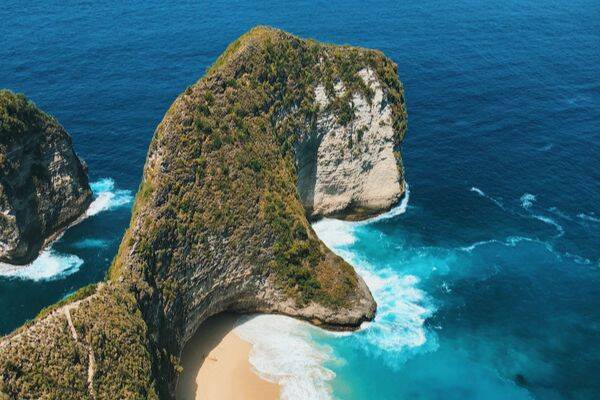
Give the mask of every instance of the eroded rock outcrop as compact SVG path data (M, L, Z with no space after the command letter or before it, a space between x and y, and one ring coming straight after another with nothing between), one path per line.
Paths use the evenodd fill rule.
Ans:
M38 335L30 333L37 329L68 342L79 355L70 357L71 366L60 363L69 373L84 398L173 398L179 370L178 358L185 344L206 318L223 311L280 313L304 319L330 329L354 329L374 316L376 305L366 285L353 268L333 253L317 238L306 216L371 214L387 210L402 193L402 170L396 153L405 129L405 114L402 91L395 65L380 52L352 47L327 45L301 39L276 29L257 27L232 44L202 79L178 96L157 129L148 154L142 183L136 199L131 221L109 273L108 282L79 294L0 342L0 392L47 396L50 378L30 370L29 364L34 357L40 366L51 365L58 349L45 348L29 355ZM316 170L313 197L305 195L306 180L302 171ZM141 366L128 374L116 363ZM61 387L59 398L77 398ZM110 381L98 369L108 372L114 363ZM309 142L319 142L312 157ZM344 167L336 173L334 158ZM384 192L379 184L391 185ZM351 137L357 143L348 146ZM146 379L150 368L152 380Z
M84 166L73 150L71 139L62 126L54 119L38 109L22 95L16 95L6 90L0 90L0 261L15 264L25 264L35 259L45 243L54 238L84 213L92 200L92 195Z
M333 100L330 99L323 84L318 84L315 88L315 98L319 106L316 129L304 135L297 145L298 171L298 191L304 206L311 217L332 216L353 219L360 219L377 213L394 205L404 192L403 170L399 150L405 129L405 116L400 118L404 110L396 110L395 114L385 92L385 87L371 67L366 67L357 73L367 89L367 93L354 92L348 100L354 116L345 124L340 124L336 114L329 109L330 103L346 96L346 87L340 80L334 88ZM395 129L394 122L399 125Z

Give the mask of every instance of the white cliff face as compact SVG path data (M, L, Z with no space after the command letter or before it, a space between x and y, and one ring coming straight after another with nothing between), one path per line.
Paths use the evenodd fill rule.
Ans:
M352 96L351 102L354 110L354 119L345 126L338 124L336 116L326 110L330 101L322 84L315 88L315 97L320 109L317 125L317 131L311 134L299 144L297 149L298 171L298 188L302 202L313 218L331 215L352 218L362 218L390 208L401 196L404 191L404 185L401 161L395 157L400 155L393 150L397 147L393 125L391 107L386 101L386 96L376 75L371 69L366 68L359 71L359 76L374 94L370 103L363 95L356 93ZM345 90L342 83L335 84L336 96L342 96Z

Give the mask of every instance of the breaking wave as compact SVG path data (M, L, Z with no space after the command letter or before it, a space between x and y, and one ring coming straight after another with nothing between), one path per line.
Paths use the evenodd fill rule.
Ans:
M47 281L56 280L72 274L78 271L83 264L83 260L75 255L59 253L51 249L42 251L36 260L29 264L24 266L17 266L0 263L0 276L19 279L37 281Z
M355 335L355 344L367 351L379 355L391 367L396 368L409 357L414 350L420 350L428 341L430 335L425 327L425 320L435 312L435 308L430 302L426 293L418 287L420 280L416 275L403 275L389 268L378 268L351 252L338 249L336 252L354 266L359 274L363 277L378 305L378 309L374 321L365 324L364 329ZM437 343L431 342L430 346L435 347Z
M104 211L110 210L131 204L133 200L133 196L130 190L115 189L115 181L111 178L104 178L90 184L92 190L94 194L95 198L94 200L86 212L86 216L92 216Z
M347 246L353 244L356 240L354 233L354 228L358 226L362 226L381 221L393 218L397 216L405 213L408 207L410 196L410 191L408 183L405 183L405 192L399 204L388 211L375 217L362 221L344 221L331 218L323 218L311 225L319 237L329 248L334 249L341 246Z
M410 193L407 187L406 193L400 204L389 212L363 222L347 222L325 219L313 224L313 228L319 237L327 246L353 266L363 278L371 291L378 305L377 313L374 321L364 325L362 330L352 336L354 343L367 351L381 356L390 366L395 367L404 360L413 349L419 349L428 342L428 333L425 327L425 321L435 310L426 293L418 288L419 278L413 275L404 275L390 268L374 265L359 254L347 248L356 241L357 229L369 229L368 224L403 214L407 209ZM432 341L431 346L436 346Z
M311 340L310 329L315 329L303 322L285 316L267 315L257 315L259 316L244 317L233 331L252 345L249 360L262 378L279 384L281 389L281 399L288 400L299 400L308 399L323 400L333 398L328 384L335 376L334 372L323 365L333 359L332 350L327 346L318 345Z
M419 279L412 275L402 275L389 268L380 268L370 263L348 249L356 240L357 229L368 229L368 224L404 214L408 206L410 192L407 185L404 197L398 205L386 213L366 221L348 222L325 218L312 225L319 238L332 250L353 265L366 282L378 304L378 312L373 322L365 323L360 331L353 334L325 333L320 334L351 341L366 351L379 353L391 365L397 365L398 358L407 357L406 352L424 345L429 339L423 322L435 310L428 303L426 294L418 288ZM234 329L241 337L252 344L250 362L262 377L281 385L281 397L288 400L297 399L331 399L332 395L329 383L336 375L324 365L337 360L329 347L316 343L311 334L314 328L306 323L282 316L261 315L247 319Z
M387 212L374 217L364 221L355 222L355 224L365 225L383 220L390 219L405 213L407 209L409 203L410 195L410 189L408 183L405 182L405 191L403 196L399 204Z
M324 218L312 224L313 229L321 240L331 249L342 246L347 246L353 244L356 240L353 230L353 223L328 218Z
M0 276L19 279L38 281L48 281L61 279L78 271L85 261L73 254L64 254L54 251L51 246L41 252L39 256L30 264L23 266L18 266L0 263ZM89 217L105 211L128 205L132 202L133 198L130 190L115 189L115 181L110 178L104 178L90 184L95 198L83 217ZM107 240L87 238L74 243L73 247L79 249L100 248L108 246Z

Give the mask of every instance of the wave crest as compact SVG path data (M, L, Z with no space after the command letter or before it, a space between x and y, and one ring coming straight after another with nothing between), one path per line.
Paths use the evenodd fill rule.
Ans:
M0 276L19 279L37 281L47 281L56 280L72 274L78 271L85 261L73 254L61 254L51 249L43 251L31 264L23 266L17 266L0 263Z
M557 222L553 219L549 217L541 215L535 214L531 214L531 217L540 221L546 224L553 226L557 231L556 238L561 237L563 236L565 232L563 227Z
M0 276L19 279L38 281L48 281L61 279L78 271L85 261L73 254L63 254L55 251L49 246L32 262L25 266L18 266L0 263ZM130 204L134 200L130 190L115 189L115 181L111 178L104 178L90 184L95 199L88 208L83 218L79 219L78 222L85 218L95 215L103 211L110 210ZM87 238L75 243L73 247L80 249L106 247L109 243L105 240Z
M332 395L328 383L335 377L335 373L323 365L333 359L332 350L327 346L319 346L311 340L310 330L314 329L305 323L285 316L267 315L259 315L242 318L241 322L233 331L252 345L249 360L261 377L269 381L278 383L281 389L280 398L286 400L316 399L330 399Z
M391 209L387 212L366 220L356 222L356 224L364 225L384 220L393 218L397 216L405 213L408 207L410 196L410 190L409 186L407 182L405 182L405 190L402 198L399 204Z

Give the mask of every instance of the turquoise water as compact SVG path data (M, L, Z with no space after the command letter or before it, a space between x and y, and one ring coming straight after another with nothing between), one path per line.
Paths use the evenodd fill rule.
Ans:
M328 221L320 224L332 224L346 231L346 238L340 241L338 236L324 235L340 255L361 269L380 306L376 321L357 334L341 338L315 333L317 342L329 345L335 351L328 368L344 379L332 380L333 391L338 397L351 399L370 398L370 393L378 393L379 398L524 399L596 398L599 390L596 376L600 354L596 345L599 327L598 294L598 264L558 250L552 238L559 233L549 232L550 239L530 233L526 236L518 234L504 237L490 233L491 239L457 244L436 233L428 241L422 229L411 231L400 222L420 219L424 213L416 203L399 217L365 226L356 226ZM522 214L523 224L528 226L531 215ZM483 197L479 207L487 208Z
M0 274L0 334L14 329L47 305L104 276L129 219L131 198L139 183L147 147L157 123L178 93L197 80L229 43L255 24L267 24L320 40L379 48L395 61L406 91L410 127L402 150L411 199L395 216L359 225L327 220L315 226L323 239L362 272L380 305L377 320L354 335L333 335L282 320L256 319L258 333L270 328L303 350L286 356L295 365L270 363L290 372L288 398L301 397L302 385L314 385L307 397L351 399L600 399L600 199L600 5L596 0L568 2L523 0L489 4L477 1L365 2L282 2L275 5L234 2L192 2L171 4L155 1L133 1L126 4L40 1L27 4L5 0L0 10L0 86L25 93L41 107L56 116L72 135L77 151L88 163L97 198L93 215L69 231L31 267L21 272L4 268ZM267 371L267 350L257 345L254 362Z

